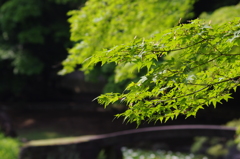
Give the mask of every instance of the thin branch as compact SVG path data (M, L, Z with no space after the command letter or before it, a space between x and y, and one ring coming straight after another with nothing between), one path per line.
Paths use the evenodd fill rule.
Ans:
M223 54L223 53L220 55L226 56L236 56L240 55L240 54ZM202 55L218 55L220 54L203 54L205 53L201 54Z
M180 98L189 96L197 93L205 89L221 83L227 82L233 80L235 81L235 79L240 79L240 76L235 76L237 77L227 79L227 80L220 81L215 83L209 84L204 84L202 85L206 85L206 86L196 91L192 92L191 93L176 97L164 100L159 101L155 101L159 103L167 101L174 100Z
M213 38L208 38L210 39L204 39L193 44L185 47L180 47L176 49L170 50L162 50L164 51L159 50L161 51L151 50L151 52L155 53L155 52L159 53L158 52L160 53L167 52L177 51L189 48L190 47L194 46L198 44L208 40Z
M240 78L240 76L236 76L236 77L231 78L221 81L215 83L209 84L200 84L190 83L186 83L184 84L195 85L201 85L205 86L210 85L212 86L218 84L226 82L233 80L234 81L239 78Z
M191 93L180 96L168 99L164 100L156 101L156 102L160 103L168 101L173 100L184 97L192 95L205 89L211 86L212 85L208 85L196 91L192 92Z

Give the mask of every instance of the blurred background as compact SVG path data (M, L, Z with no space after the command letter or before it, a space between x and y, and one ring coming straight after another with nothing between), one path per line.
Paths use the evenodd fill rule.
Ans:
M63 75L59 75L59 71L63 69L62 62L69 56L68 51L75 46L77 42L70 39L71 33L68 12L72 10L81 10L85 5L86 0L48 0L44 1L38 0L0 0L0 125L2 133L6 136L13 137L21 142L25 142L40 139L49 139L54 138L101 134L136 128L136 124L129 124L123 123L123 119L118 119L114 118L115 113L120 113L126 109L123 105L113 105L105 109L95 101L92 100L103 92L121 91L129 81L139 78L140 74L119 83L114 83L113 76L114 71L111 66L101 69L97 67L88 74L80 70L81 66L76 64L75 69ZM205 124L224 125L228 122L239 118L240 113L239 100L239 91L233 94L234 99L220 105L215 109L211 106L199 111L196 118L190 117L191 118L180 117L176 120L165 123L142 123L139 128L153 126L183 124ZM191 7L188 8L189 14L181 21L186 22L191 19L202 17L208 19L212 16L223 20L228 20L233 12L240 13L240 9L238 6L239 0L198 0L191 3ZM153 25L150 29L155 30L158 26ZM169 24L168 28L175 25ZM85 29L79 28L80 32ZM228 9L221 8L231 7Z

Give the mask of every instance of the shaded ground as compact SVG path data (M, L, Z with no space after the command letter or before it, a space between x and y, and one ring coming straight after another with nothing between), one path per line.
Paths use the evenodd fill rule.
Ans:
M32 101L9 103L0 103L1 108L7 109L9 115L12 120L19 137L29 139L27 140L35 139L39 139L72 136L109 133L129 129L135 129L137 124L123 124L123 119L114 119L114 115L118 112L110 112L105 110L95 102L91 101L98 95L94 94L76 94L74 95L70 94L62 96L56 96L55 98L43 99L40 95L38 100L33 98ZM140 127L159 125L188 124L209 124L222 125L231 120L240 118L240 109L239 105L240 101L239 95L235 94L235 99L228 102L223 102L223 105L218 105L216 109L212 106L208 107L203 110L199 110L196 118L190 117L186 120L184 116L179 116L178 119L163 124L158 122L156 124L152 123L143 123Z
M108 133L137 127L134 125L126 125L122 124L122 120L118 119L113 120L114 117L113 114L106 113L88 112L79 112L77 111L73 112L69 112L59 111L57 112L50 111L46 112L34 112L22 114L18 114L17 116L12 117L13 122L19 137L22 138L35 139L50 138L70 136L76 136L94 134L99 134Z
M11 109L13 110L8 112L19 137L29 140L49 138L64 137L87 135L101 134L136 128L136 124L129 124L123 123L123 119L114 119L114 112L104 111L101 106L95 107L87 107L87 103L81 104L83 109L77 109L77 107L71 104L69 105L62 103L57 110L56 103L50 104L39 103L34 109L24 108L26 109ZM222 105L215 109L211 107L199 111L196 118L192 117L185 119L185 117L181 116L177 119L173 121L169 121L166 123L144 123L139 127L144 127L158 125L188 124L209 124L222 125L231 120L239 118L240 114L238 108L231 104L229 105Z

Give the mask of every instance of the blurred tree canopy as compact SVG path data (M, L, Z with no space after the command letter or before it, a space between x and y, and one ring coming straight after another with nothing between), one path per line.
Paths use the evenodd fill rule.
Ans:
M179 21L186 22L186 20L195 18L204 11L211 12L220 7L228 5L237 4L237 0L222 1L212 0L200 0L196 1L186 0L182 0L178 1L174 0L167 1L155 0L150 0L149 3L142 1L106 1L98 1L90 0L85 4L85 0L50 0L44 1L34 0L30 1L26 0L0 0L0 69L1 73L0 84L0 101L10 101L29 100L33 97L35 98L47 96L56 90L56 81L60 78L56 74L62 69L61 62L67 57L68 47L71 55L64 62L64 68L62 74L76 70L81 67L86 72L88 80L96 79L99 75L103 76L109 81L105 88L105 92L113 91L120 92L129 81L139 79L140 76L147 72L145 68L138 73L136 67L128 67L129 63L123 67L117 66L113 63L101 67L97 67L86 69L82 63L84 58L89 56L96 51L100 51L103 49L108 49L116 45L130 41L136 36L141 37L149 38L165 29L178 25ZM67 21L70 15L71 34L76 34L71 37L72 41L70 41L69 24ZM125 74L124 68L133 70L133 74ZM68 62L75 55L80 58L76 61ZM77 20L78 15L84 16ZM77 46L81 48L77 52ZM117 15L118 19L112 18ZM114 75L113 72L120 72ZM84 17L85 12L88 17ZM76 38L79 34L80 39ZM88 34L84 34L85 30ZM120 73L124 74L120 76Z
M54 88L54 83L57 73L61 68L61 62L67 54L66 48L71 46L71 42L69 40L69 26L66 13L70 10L79 8L80 6L84 4L85 0L49 0L45 1L33 0L0 0L0 70L1 74L0 83L0 87L1 101L12 100L19 98L24 98L25 95L33 94L42 95L44 96L43 89L50 89Z
M90 68L83 63L83 61L99 51L103 49L109 49L114 46L129 41L135 37L144 37L148 38L151 37L165 29L178 25L179 21L188 19L193 17L193 8L194 0L172 0L168 1L156 0L151 0L147 1L143 0L132 1L126 0L111 0L107 1L89 0L83 8L79 10L75 10L68 13L71 17L69 21L71 25L71 40L77 43L70 49L68 58L63 62L64 68L59 74L65 74L74 71L77 66L80 65L82 71L85 71L87 79L96 79L99 75L104 76L108 79L108 83L105 87L105 92L114 91L122 91L122 85L125 85L127 81L122 81L128 78L132 79L137 77L136 68L130 64L123 66L116 66L112 63L101 67ZM131 69L131 71L136 73L125 74L125 69ZM119 72L114 76L114 72ZM120 84L116 84L117 81Z
M76 44L69 50L69 54L67 58L63 63L64 69L60 71L60 74L65 74L73 71L79 68L86 73L86 79L91 81L96 80L98 76L103 76L107 79L108 83L105 85L104 92L121 92L126 84L132 80L136 80L147 71L143 69L138 73L136 66L130 63L123 65L116 65L112 63L101 66L98 64L95 66L90 67L85 64L84 60L90 57L103 49L109 49L116 45L117 45L131 41L135 37L139 37L150 38L165 29L176 26L181 22L186 22L187 20L196 18L204 11L212 11L221 6L238 3L235 1L212 1L198 0L200 1L192 0L171 0L167 1L159 0L142 1L144 0L130 1L123 0L111 1L105 1L89 0L84 7L79 10L70 11L68 14L71 16L69 20L71 27L71 40ZM207 2L209 5L205 6Z
M102 95L97 98L100 104L108 105L117 102L124 102L128 107L127 111L116 116L123 116L130 122L136 122L139 124L143 121L165 121L176 118L180 114L184 114L187 116L195 116L198 110L203 108L206 105L215 105L223 100L231 98L230 90L235 90L239 84L239 55L240 19L234 19L239 16L239 5L221 8L215 10L211 13L203 13L197 16L205 20L198 20L186 21L186 20L195 18L193 11L197 4L194 0L177 1L173 0L169 1L154 0L150 1L128 1L124 0L112 1L103 1L89 0L83 8L79 10L69 12L71 27L71 40L76 43L74 47L70 49L68 58L63 62L64 68L59 74L63 74L74 71L77 66L80 65L80 69L91 75L91 73L96 74L97 70L101 74L109 72L114 73L114 78L107 76L114 85L119 82L130 79L131 83L127 85L124 91L117 93L107 93ZM106 91L111 92L111 88Z

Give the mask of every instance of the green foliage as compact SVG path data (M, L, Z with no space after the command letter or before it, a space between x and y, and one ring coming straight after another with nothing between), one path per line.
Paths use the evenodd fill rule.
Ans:
M13 68L13 73L18 74L26 74L28 75L37 74L41 72L43 68L43 63L37 58L32 54L29 53L29 50L23 49L23 44L32 43L37 44L41 44L44 42L43 31L43 27L38 24L34 26L28 22L28 18L36 18L41 16L41 8L38 6L40 5L37 1L15 0L10 0L3 3L0 8L0 30L2 34L0 38L0 60L2 61L7 60L12 61L11 65Z
M205 12L200 15L201 20L202 19L206 19L211 21L211 24L221 24L232 19L240 14L240 4L233 6L228 6L222 7L218 9L211 13L207 13Z
M102 95L97 98L98 102L106 107L111 104L120 102L127 105L128 109L117 117L124 116L126 121L139 124L143 121L158 121L165 122L170 119L176 119L178 115L183 114L187 117L192 116L196 116L197 111L205 106L213 105L214 107L223 100L228 100L231 96L230 90L235 90L239 84L239 43L240 31L239 18L233 19L240 14L237 6L222 8L211 14L204 13L199 17L203 17L207 20L194 20L186 24L179 24L179 18L187 19L192 16L191 11L194 1L158 1L154 0L150 1L128 1L122 0L105 2L103 1L89 0L82 9L69 12L71 27L71 40L76 43L74 47L70 49L68 58L63 62L64 68L59 74L64 74L74 71L77 65L80 65L82 70L86 73L93 72L97 72L101 74L114 72L116 76L108 78L110 82L122 82L127 79L133 80L122 93L107 93ZM102 69L100 72L98 67L101 63ZM106 85L110 88L117 88L110 85ZM142 77L136 81L140 73ZM98 71L91 71L94 69L98 68ZM112 64L115 63L116 67Z
M26 52L20 51L14 52L10 50L0 50L0 61L5 60L12 60L12 62L11 64L14 68L13 72L16 74L22 74L31 75L33 74L40 73L43 67L43 63L39 61L40 60L30 54Z
M79 0L49 0L47 1L59 4L66 4L70 2L79 2Z
M89 0L81 10L75 10L68 13L71 16L69 20L71 24L71 40L75 42L75 46L69 50L69 55L63 63L64 68L59 74L65 74L74 71L77 65L81 65L81 70L85 71L85 73L97 73L91 70L97 67L90 67L84 63L85 59L90 57L103 49L109 49L116 45L122 44L127 42L135 37L152 37L156 34L167 28L178 25L181 18L184 20L193 16L192 11L194 0L171 0L167 1L161 0L151 0L147 1L143 0L132 1L126 0L111 0L107 1L99 0ZM119 66L115 69L114 65L107 71L113 73L113 71L124 74L120 76L116 76L114 81L108 81L111 83L118 82L128 78L132 79L136 77L136 67L126 67ZM124 72L130 68L132 69L132 73ZM102 69L100 74L106 74ZM107 78L109 77L107 73Z
M39 53L39 51L44 50L43 48L50 50L48 44L51 44L53 40L55 43L50 47L54 47L58 43L68 43L69 36L66 12L70 9L76 8L78 7L71 7L68 5L73 5L80 4L84 2L75 0L48 0L49 2L21 0L11 0L7 1L3 0L0 0L0 30L1 34L0 39L0 60L12 60L13 62L12 66L16 70L22 70L20 71L15 71L16 74L39 74L42 69L45 62L43 56L46 52ZM32 63L35 63L36 68L32 67Z
M227 140L226 138L212 137L200 136L202 137L196 137L194 138L194 142L192 146L191 147L191 152L197 154L201 153L206 154L211 158L216 158L225 157L230 154L230 149L234 147L235 145L233 140Z
M6 159L17 159L19 154L20 144L20 142L16 141L18 140L12 138L6 137L1 133L0 136L0 154L1 158Z
M233 120L228 122L226 125L230 127L235 127L237 129L236 132L235 142L237 145L237 147L240 151L240 119L235 119Z
M6 41L14 37L12 36L17 36L18 40L22 43L27 43L31 42L38 43L43 43L43 38L44 40L42 33L44 28L40 26L34 27L36 26L30 26L26 24L24 24L24 22L26 23L26 20L33 17L37 17L41 16L41 8L38 6L41 4L36 1L32 1L30 2L26 0L11 0L6 2L1 6L0 10L0 14L1 16L0 21L1 27L3 32L7 38ZM12 35L14 34L13 30L17 27L19 27L23 29L19 34L20 35Z
M15 97L19 94L24 94L24 96L28 96L26 91L38 92L47 87L52 80L56 81L57 72L61 69L61 67L57 68L61 62L65 57L67 53L66 49L71 43L69 40L70 33L69 32L69 25L67 21L67 11L78 8L86 0L49 0L45 1L31 0L0 0L0 71L2 76L0 80L0 98L5 100L4 95L8 93L8 96ZM22 87L12 89L13 85L17 85L21 83ZM28 88L26 88L25 84L28 84ZM34 86L30 86L32 82ZM38 91L36 87L40 87ZM5 80L7 77L7 83Z
M130 108L116 117L124 116L128 122L137 122L139 125L143 120L154 121L165 121L178 117L178 115L183 114L187 117L192 116L196 116L197 111L207 105L214 105L230 98L230 90L235 90L239 84L240 72L239 67L240 53L230 52L238 47L239 43L240 32L239 17L233 20L219 25L211 25L207 22L200 20L195 20L188 24L181 25L165 31L148 40L136 38L133 42L116 46L111 49L99 52L84 62L87 67L91 67L100 62L103 64L114 62L118 65L122 65L130 63L134 64L140 70L147 67L148 72L137 82L133 82L128 85L123 93L110 93L99 96L98 101L105 106L118 101L124 102ZM176 54L176 56L172 56L162 62L158 62L159 57L164 58L172 54Z

